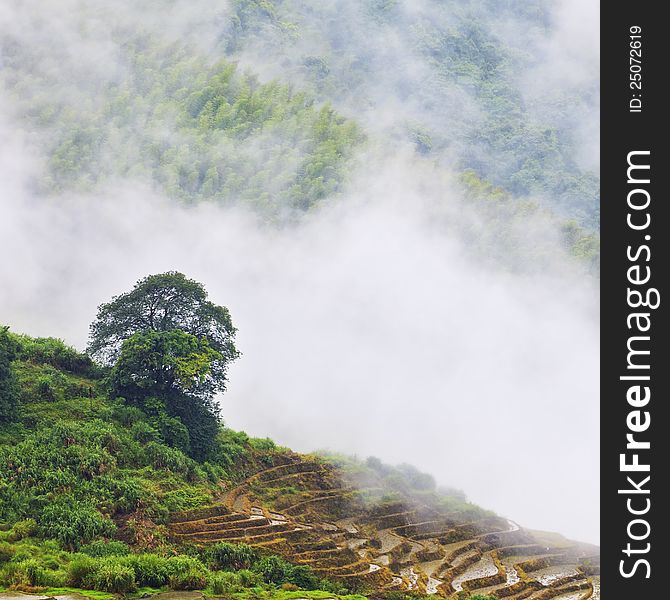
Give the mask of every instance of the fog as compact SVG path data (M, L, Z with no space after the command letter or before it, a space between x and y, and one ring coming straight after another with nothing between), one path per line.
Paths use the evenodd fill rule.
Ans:
M407 145L368 144L342 195L292 226L272 227L244 208L222 208L210 203L185 207L166 197L148 181L132 177L116 178L85 192L36 193L47 167L46 135L26 126L14 99L0 100L0 239L3 259L0 263L0 320L17 332L59 337L82 349L97 305L126 290L144 275L177 269L204 284L215 302L227 305L238 330L237 345L244 355L231 367L228 391L220 400L226 424L303 451L321 448L413 464L435 476L439 483L463 489L470 499L528 527L555 530L581 541L599 541L598 327L597 283L563 251L552 221L539 216L510 228L518 241L517 254L506 255L492 240L483 253L479 243L491 225L465 203L447 167L420 160ZM78 18L96 4L71 1L55 22L60 60L47 65L54 96L95 99L93 80L124 77L114 43L97 17L83 31ZM185 20L188 4L174 2L163 18L147 10L135 12L125 3L118 17L177 37L194 35L209 53L217 38L201 19ZM35 2L5 5L0 14L3 35L20 36L44 53L54 26L48 18L58 5L44 3L44 20L35 26ZM381 107L392 124L402 107L392 98ZM548 38L545 59L554 66L561 43ZM540 266L523 251L537 246L545 250ZM556 14L567 24L569 11L561 4ZM75 77L66 74L72 64L81 66ZM215 17L225 20L228 8L224 4Z

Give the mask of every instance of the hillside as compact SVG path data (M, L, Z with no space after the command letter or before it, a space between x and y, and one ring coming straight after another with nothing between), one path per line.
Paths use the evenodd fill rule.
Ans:
M41 198L100 195L123 182L146 186L186 205L208 202L221 206L249 208L263 220L278 224L299 221L312 211L346 199L362 187L361 178L374 177L378 166L404 156L404 167L415 181L452 176L481 182L482 186L465 185L466 206L474 206L487 231L505 232L502 245L483 235L483 254L499 256L505 267L514 269L525 257L569 251L597 273L599 185L597 169L580 161L584 124L595 122L596 83L533 90L521 76L544 71L542 41L552 38L552 9L548 2L506 3L495 13L485 1L461 4L428 3L413 10L397 1L356 3L236 0L226 10L189 11L179 4L159 0L151 6L168 21L188 15L180 30L155 24L143 10L124 2L116 11L98 2L69 13L67 23L61 23L59 7L23 8L19 26L1 31L2 67L0 74L9 114L38 150L40 169L31 176L30 191ZM559 243L547 243L547 235L531 242L517 224L534 218L558 233ZM449 235L459 234L469 244L474 233L453 217ZM458 194L430 191L439 205L454 205ZM44 29L51 13L57 30L45 36ZM52 37L66 37L71 45L54 48ZM521 42L510 24L524 30ZM96 57L88 61L77 60L82 54Z
M207 595L241 598L331 598L357 593L392 599L433 595L466 599L470 593L514 600L576 599L598 598L598 548L569 541L558 535L531 531L468 502L461 492L436 488L433 478L408 466L391 467L372 457L365 461L339 456L297 454L266 439L254 439L220 425L214 453L204 462L195 461L169 442L169 430L160 431L145 413L107 396L104 372L87 357L59 341L4 334L17 352L12 368L20 390L20 415L0 428L0 586L29 591L97 590L131 594L158 593L162 590L206 590Z

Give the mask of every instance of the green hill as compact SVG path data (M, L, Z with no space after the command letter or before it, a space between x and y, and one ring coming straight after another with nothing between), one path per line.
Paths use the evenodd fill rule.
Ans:
M371 457L366 462L346 457L297 454L266 439L255 439L220 426L210 459L198 462L169 443L169 431L163 431L144 412L106 394L105 372L84 355L55 339L37 339L5 333L4 345L16 352L12 370L20 391L20 412L0 428L0 585L16 590L39 591L67 588L136 594L166 590L207 590L208 595L242 598L334 597L358 592L394 598L432 594L467 597L467 591L515 599L590 598L598 563L597 548L568 541L559 536L528 531L507 520L468 502L460 491L438 489L431 477L408 466L390 467Z
M227 14L198 14L199 23L218 41L205 52L194 35L175 36L169 28L147 27L144 12L124 5L116 13L99 3L72 15L72 45L112 54L99 64L77 63L68 47L58 48L30 30L5 32L0 80L17 123L35 139L45 161L31 188L41 196L99 191L124 181L147 183L158 191L187 204L202 202L249 207L266 220L278 223L300 219L306 213L351 191L355 175L365 174L371 157L383 156L386 161L409 148L419 169L412 176L440 178L451 171L484 184L465 189L484 218L488 229L508 233L506 248L524 244L525 234L513 231L514 222L545 210L549 228L569 230L563 239L570 252L597 264L599 187L598 175L579 164L578 114L587 113L598 88L548 89L545 97L530 99L519 76L543 67L536 42L552 34L551 8L547 2L503 3L492 10L489 2L429 3L411 12L395 1L362 3L236 0ZM483 188L498 189L508 200L499 210L491 211L492 198ZM525 31L523 40L502 33L512 21ZM106 35L99 49L93 33L103 21ZM155 11L174 9L173 3L158 0L152 6Z

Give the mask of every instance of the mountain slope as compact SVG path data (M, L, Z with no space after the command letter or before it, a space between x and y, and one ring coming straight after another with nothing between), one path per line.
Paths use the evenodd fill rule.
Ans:
M131 593L138 588L207 589L214 595L233 585L244 598L260 585L268 597L300 587L340 595L352 592L451 596L468 591L518 599L596 598L598 549L550 534L525 530L512 522L467 502L461 492L436 488L432 478L409 466L389 467L373 457L364 462L347 457L304 455L221 428L216 455L207 463L198 463L168 444L169 432L157 430L140 411L107 398L101 371L86 357L56 340L11 336L19 354L13 368L21 388L21 413L0 427L0 520L3 524L0 545L0 585L29 591L67 586ZM248 556L241 563L230 561L231 554Z

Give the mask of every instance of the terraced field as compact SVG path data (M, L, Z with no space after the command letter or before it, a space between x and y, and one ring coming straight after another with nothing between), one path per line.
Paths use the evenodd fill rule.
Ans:
M431 495L393 494L369 481L364 485L345 475L338 467L320 460L288 455L283 463L255 473L236 487L223 492L219 503L209 507L172 515L171 534L174 539L202 545L220 542L245 543L259 549L283 555L293 563L308 565L321 577L340 582L348 588L372 591L401 590L453 598L461 591L485 593L509 600L583 600L599 598L598 551L595 547L571 542L557 535L525 530L512 521L481 511L447 510Z

